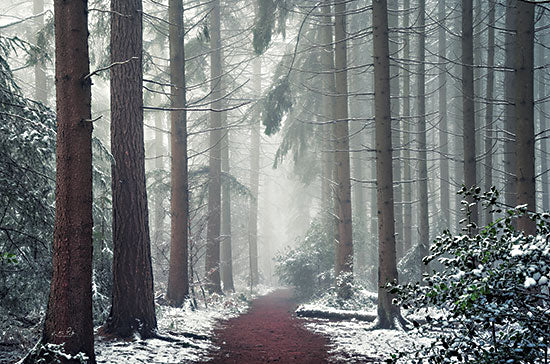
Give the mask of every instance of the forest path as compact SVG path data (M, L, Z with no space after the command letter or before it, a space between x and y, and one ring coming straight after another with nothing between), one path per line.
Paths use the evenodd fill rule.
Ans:
M222 349L213 354L213 359L207 362L211 364L224 364L281 363L320 364L329 362L327 353L329 341L326 337L308 331L297 318L293 315L296 305L291 289L282 289L254 300L248 313L224 322L222 326L215 330L214 344Z

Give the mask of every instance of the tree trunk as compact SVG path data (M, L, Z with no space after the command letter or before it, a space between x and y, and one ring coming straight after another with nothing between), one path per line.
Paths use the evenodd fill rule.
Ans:
M261 121L257 119L256 122L252 121L251 128L251 149L250 166L251 170L250 178L251 194L248 226L249 238L249 249L250 287L256 286L259 282L258 255L258 203L259 195L260 151L261 137L260 133ZM253 61L253 86L256 94L261 96L261 89L262 85L261 80L262 65L260 57L256 57ZM255 8L257 13L259 8ZM258 113L258 119L260 114Z
M174 110L170 111L171 123L171 230L170 263L168 281L167 298L173 305L178 306L182 305L189 292L188 261L188 228L189 224L188 189L187 128L187 116L185 110L175 110L186 108L186 97L184 36L185 32L183 20L184 10L182 0L169 0L169 23L170 67L171 91L171 105Z
M34 96L35 100L47 104L48 92L47 82L47 78L45 70L45 63L44 59L45 57L41 55L34 66L35 82L35 91ZM36 15L44 13L44 0L33 0L33 14ZM42 15L35 18L35 29L36 34L44 28L44 16ZM38 36L37 36L34 43L38 46L40 46ZM46 50L40 50L41 54Z
M54 4L55 24L56 87L57 115L56 174L56 203L52 265L53 269L43 334L41 344L64 345L62 351L73 356L82 352L89 358L87 363L95 363L92 311L92 229L93 225L92 212L92 159L91 80L85 76L89 74L89 66L87 16L87 1L66 1L56 0ZM25 363L34 363L45 359L44 352L33 352L25 359ZM76 359L67 359L59 356L59 363L81 363Z
M330 105L332 97L328 96L323 96L323 116L322 120L325 124L322 126L323 132L322 168L321 185L321 214L324 226L328 236L332 236L334 232L334 220L331 212L333 204L332 190L334 163L334 156L332 151L334 150L332 124L328 124L329 122L330 109L327 108ZM326 78L331 77L332 74L324 76Z
M250 177L251 195L249 217L249 253L250 283L251 287L256 286L259 282L258 259L258 232L257 228L258 218L259 177L260 157L260 132L257 124L252 124L251 129L251 173Z
M164 112L155 112L154 119L155 117L155 129L154 136L155 134L154 161L154 168L157 173L155 180L156 185L162 184L162 177L160 173L164 168L164 152L165 154L163 130L164 124ZM154 253L154 259L159 258L155 251L162 248L158 245L162 245L163 241L165 210L163 206L164 194L162 193L156 193L154 197L153 216L154 214L154 232L152 241L152 245Z
M221 123L222 118L221 93L222 64L221 59L221 41L220 18L220 0L213 0L210 16L210 41L211 51L210 55L211 63L211 95L210 130L209 176L208 191L208 215L207 236L206 257L205 261L206 285L209 292L222 293L220 275L220 267L221 199L221 146L220 142L222 138Z
M331 236L333 232L333 221L331 213L332 199L331 186L333 178L332 179L333 173L332 172L334 163L332 150L334 149L332 145L332 124L324 124L322 127L323 133L322 148L322 157L321 194L321 215L323 220L323 224L327 229L327 231ZM323 105L326 113L326 106L328 102L323 95ZM328 123L328 117L325 113L325 117L321 119L323 123Z
M234 286L233 273L232 250L231 206L231 190L229 182L227 182L222 184L222 210L221 223L222 221L221 232L222 236L221 243L221 278L223 283L223 287L225 291L233 292L235 290ZM230 172L229 145L229 130L227 126L227 116L225 112L222 119L223 136L221 141L222 171L229 176Z
M340 287L339 292L340 297L347 298L351 293L346 289L348 280L352 279L353 265L353 247L350 171L349 144L347 68L346 23L346 1L338 0L334 2L335 22L335 87L336 92L335 101L335 116L336 122L334 128L335 141L336 183L336 214L338 222L338 237L336 251L336 259L335 276Z
M483 64L481 37L482 35L482 26L484 27L483 21L488 16L482 12L481 0L474 0L473 5L473 27L472 31L473 43L473 60L472 65L479 65ZM480 98L483 93L483 80L481 67L473 67L474 93L473 97L474 105L475 130L482 130L481 106ZM476 153L483 150L484 135L480 132L475 133ZM481 187L483 176L483 170L481 167L477 167L477 158L476 161L476 176L475 181ZM479 206L478 209L478 224L481 225L483 224L482 216L479 216Z
M504 156L503 160L504 168L505 192L505 203L509 206L515 206L517 201L516 194L516 178L515 141L516 123L515 100L515 57L516 6L517 0L507 0L506 5L506 12L505 27L507 32L505 38L505 66L507 70L504 75L504 98L506 103L505 107L504 124Z
M453 94L451 97L456 111L452 121L449 126L453 125L453 131L455 136L459 136L463 134L462 111L462 100L461 79L456 79L452 88ZM455 158L453 171L453 175L455 183L455 189L457 190L461 187L464 175L464 159L463 140L458 137L454 137L452 148ZM463 217L461 213L462 205L462 198L455 194L454 203L455 214L454 215L455 219L452 225L456 234L462 234L461 221ZM462 27L462 21L461 16L455 16L453 24L455 34L460 34ZM459 55L461 52L461 39L456 39L452 41L453 47L452 54ZM461 74L461 66L460 61L450 67L452 67L451 72L457 75Z
M549 176L548 169L548 143L546 138L542 137L540 141L541 165L541 172L542 208L544 212L548 212L550 209ZM548 124L546 120L547 114L546 102L545 100L541 102L539 109L539 115L540 131L544 132L548 129ZM546 74L545 69L541 69L538 85L538 98L543 100L546 96ZM539 47L538 59L539 67L544 66L547 62L545 61L546 51L546 47ZM541 43L545 44L549 36L542 36ZM543 135L547 137L548 133Z
M222 200L221 233L222 237L220 242L221 244L221 278L224 290L231 292L235 291L234 285L233 274L232 243L231 205L231 188L229 182L222 183ZM221 143L221 164L222 172L228 175L230 174L230 137L227 121L227 113L222 113L222 127L223 133ZM222 82L222 92L225 92L225 86ZM225 104L222 100L222 104L225 108ZM223 51L222 58L223 60Z
M403 186L403 253L405 254L412 248L412 185L410 181L412 180L411 165L411 148L412 144L410 126L412 122L410 117L411 113L410 96L410 68L403 72L403 115L404 121L403 144L405 147L403 154L404 163L403 178L405 182ZM410 35L407 30L404 35L403 56L404 59L410 59ZM403 16L403 28L408 29L410 25L410 18L408 10L410 7L410 0L404 0L404 9L406 10Z
M418 99L418 113L419 117L418 126L418 168L419 190L418 194L420 202L420 208L418 217L419 231L419 246L422 257L428 254L429 240L429 218L428 195L427 151L426 134L426 102L425 79L425 40L426 36L425 31L425 0L419 0L419 18L418 25L420 30L419 34L418 57L419 64L417 73ZM418 262L424 271L426 268L422 262Z
M365 229L368 221L366 214L365 184L359 181L365 180L365 152L363 152L365 135L364 124L358 121L354 121L351 126L350 146L353 151L352 164L352 170L355 181L352 191L352 197L355 226L361 226L363 231L362 236L354 238L356 245L354 250L355 254L355 263L354 268L356 277L358 272L364 272L366 268L366 260L367 248L366 244L367 236ZM355 96L350 101L350 112L352 118L360 118L364 111L361 108L361 103L359 97ZM361 59L361 50L358 43L352 43L350 50L352 53L352 59ZM361 88L359 75L354 75L350 78L351 86L356 93ZM354 229L354 234L358 234L361 229Z
M517 1L517 16L516 63L515 95L516 115L516 163L517 191L517 205L526 204L529 211L536 211L535 192L535 144L534 121L534 31L534 4ZM518 219L518 229L532 235L536 235L536 223L527 216L523 216Z
M352 161L354 178L358 181L362 181L365 177L363 172L364 166L364 161L363 152L359 152L363 147L364 132L362 129L362 125L355 124L351 134L353 136L350 141L355 155ZM366 211L366 206L363 182L355 182L352 196L354 205L353 210L355 213L356 224L363 226L367 224ZM364 271L366 264L366 241L356 239L354 240L358 243L362 245L355 247L356 262L357 266L354 267L356 271ZM350 104L350 109L352 104L357 104L357 100L356 102ZM358 113L351 116L359 115Z
M143 81L142 64L142 5L140 0L111 0L111 63L122 63L111 69L111 149L114 160L112 168L113 218L113 283L111 312L103 331L107 334L119 337L132 337L137 331L143 337L151 337L156 333L156 322L154 301L146 186L144 159L143 107L142 86Z
M488 20L489 24L488 33L488 46L487 65L488 69L487 78L487 91L486 95L487 101L485 123L485 150L484 185L485 191L489 191L493 184L492 172L493 166L492 160L493 158L493 131L494 127L493 118L493 113L494 109L492 101L494 93L494 69L493 71L495 55L495 33L494 29L495 21L495 4L494 0L489 0L489 11ZM490 208L485 208L485 224L492 222L493 218Z
M464 186L469 189L476 185L476 150L475 117L474 88L473 57L473 7L472 0L464 0L462 3L462 86L463 111L463 135L464 157ZM476 225L478 224L478 212L477 203L470 207L470 222ZM466 199L471 205L475 202L471 196L467 196ZM470 230L471 234L475 232L475 228Z
M447 45L446 38L447 36L445 27L447 14L446 11L446 0L440 0L438 4L438 16L440 24L438 31L438 41L439 67L438 82L439 91L438 95L439 125L439 150L441 154L439 158L440 180L440 206L442 215L443 225L446 229L450 227L450 188L449 163L448 156L449 154L447 116L447 81L446 77L448 72L447 68L446 51Z
M399 68L395 61L390 60L390 88L392 128L392 144L394 149L393 153L394 157L393 164L393 177L395 182L394 189L394 195L395 231L397 255L398 259L404 256L403 237L403 216L401 172L402 168L401 160L400 156L402 147L401 142L401 136L400 101L399 96L400 92L399 77ZM388 26L389 28L389 55L394 59L398 57L399 48L398 29L398 10L399 8L397 0L389 0Z
M323 173L323 196L322 203L324 220L324 224L327 230L327 236L333 236L335 232L334 218L331 212L334 205L334 183L335 169L334 148L335 150L334 137L335 99L336 89L334 71L334 56L332 18L331 0L324 0L323 4L321 8L322 16L321 42L323 46L321 61L325 74L323 78L323 86L326 91L323 95L323 113L325 125L323 126L324 132Z
M377 194L377 186L375 185L370 188L370 224L369 229L371 241L370 248L371 246L372 261L375 261L375 265L372 269L369 278L375 288L378 283L378 261L376 256L378 252L379 241L378 236L378 217ZM377 162L376 158L373 158L370 167L370 180L377 180L377 168L376 166ZM376 138L375 133L371 133L369 140L371 146L376 146ZM373 109L371 109L371 116L373 113Z
M399 308L392 304L393 295L389 293L385 286L391 282L397 282L398 278L396 264L396 246L394 226L394 218L392 162L391 116L390 97L390 78L388 32L387 0L373 1L373 43L375 102L376 154L377 188L378 218L379 253L378 286L378 324L380 328L394 328L395 320L399 315Z

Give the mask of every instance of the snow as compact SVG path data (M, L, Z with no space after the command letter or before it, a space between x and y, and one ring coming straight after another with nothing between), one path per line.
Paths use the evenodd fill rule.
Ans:
M536 280L531 277L527 277L525 280L524 285L525 288L529 288L537 285Z
M514 245L513 248L510 253L511 256L514 257L523 255L523 251L521 250L521 246L519 245Z
M167 306L157 306L158 331L160 335L178 339L177 343L159 339L153 339L143 340L138 337L130 341L119 340L115 341L110 341L97 337L95 348L97 363L121 363L134 364L141 363L156 364L189 363L208 359L208 353L217 349L212 342L213 332L219 322L241 315L248 310L249 303L254 297L269 293L270 289L265 287L260 287L254 295L246 294L241 292L210 298L206 306L204 302L199 302L199 309L192 309L190 301L181 308L175 308Z
M96 347L97 363L113 363L117 362L132 363L184 363L200 360L210 347L210 342L201 343L188 339L183 339L183 341L178 343L172 343L156 339L138 340L131 342L117 341L119 342L110 342L100 341L96 343Z
M357 288L350 300L341 300L337 298L336 292L331 291L309 302L299 305L297 311L303 310L310 311L321 311L335 313L342 313L362 315L372 315L372 310L376 309L376 302L378 298L377 293L368 290L364 288Z
M330 344L329 354L331 355L331 361L351 363L378 362L383 362L395 355L416 352L421 346L430 344L433 340L422 336L413 331L393 330L375 330L371 329L374 323L355 319L345 320L334 320L315 318L302 318L305 327L311 331L328 337ZM377 316L377 294L364 289L358 289L351 300L342 302L335 299L331 294L327 294L313 301L300 305L296 311L309 311L324 312L339 315L352 315L365 318ZM431 309L428 313L433 316L441 314ZM412 316L408 318L419 319Z
M297 313L308 311L315 311L319 312L320 311L324 312L328 314L341 315L350 315L363 316L376 315L376 312L369 311L365 310L354 310L340 309L332 307L327 307L322 305L316 304L300 304L296 310Z
M368 357L381 363L399 353L405 353L414 352L421 345L429 345L431 341L429 338L421 337L411 332L407 332L400 330L371 330L372 323L353 320L349 321L341 321L337 322L319 319L304 319L306 328L314 332L322 334L329 338L331 347L329 351L332 361L346 361L352 363L363 363ZM375 314L375 312L370 312L370 314Z

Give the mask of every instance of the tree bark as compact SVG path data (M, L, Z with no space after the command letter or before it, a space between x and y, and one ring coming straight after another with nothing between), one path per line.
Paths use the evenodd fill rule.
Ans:
M418 113L419 117L418 126L418 180L419 178L418 187L419 187L418 194L420 202L420 208L418 217L419 233L419 246L422 257L428 255L429 237L429 221L428 188L427 155L426 128L426 102L425 79L425 40L426 36L425 31L425 0L419 0L419 8L418 25L420 29L419 33L418 58L419 63L417 74ZM417 263L420 264L423 270L427 269L421 261Z
M185 31L183 19L184 11L182 0L169 0L169 23L170 66L171 90L171 106L174 110L170 111L171 125L171 230L170 263L168 281L167 298L173 305L178 306L182 305L189 292L188 261L188 235L189 217L187 140L187 117L185 109L186 105L186 94L184 38Z
M357 277L359 272L364 272L366 268L367 240L366 227L368 222L366 214L365 184L361 181L365 179L365 172L364 174L366 156L363 150L365 135L364 124L358 121L354 121L351 126L350 146L353 151L352 158L352 171L355 182L352 189L352 198L353 204L352 209L354 217L353 218L355 226L359 226L363 227L363 235L354 237L356 244L354 248L355 260L354 270ZM364 112L359 97L355 96L350 99L350 111L352 119L361 117ZM361 49L358 43L352 42L350 50L353 59L361 59ZM350 79L350 84L354 92L358 92L361 88L359 75L353 75ZM354 234L357 236L361 229L354 229Z
M504 65L507 70L504 75L504 98L506 103L505 107L504 122L504 156L503 160L504 168L505 192L505 203L510 206L515 206L517 200L516 195L517 191L516 186L516 178L515 174L516 170L515 149L516 116L515 105L515 79L516 75L515 68L515 52L516 46L515 42L516 22L516 8L517 0L507 0L506 5L505 26L506 30L505 41L505 63Z
M213 0L210 16L210 57L211 96L210 129L209 177L208 190L208 215L207 236L206 257L205 262L206 282L206 286L209 292L222 293L220 274L220 261L221 205L221 145L222 133L221 129L222 111L221 99L222 95L221 91L222 73L221 50L220 0Z
M405 182L403 186L403 253L405 254L412 248L412 200L413 200L411 179L412 181L411 164L411 148L412 144L411 135L411 121L410 117L411 113L410 96L410 69L402 73L403 81L403 115L404 121L403 144L405 147L403 154L404 163L403 178ZM404 59L410 59L410 36L407 30L404 35L403 56ZM404 9L407 9L403 15L403 28L408 29L410 25L410 18L408 10L410 7L410 0L404 0Z
M481 41L483 22L481 21L487 17L486 13L482 12L481 0L474 0L473 5L473 27L472 31L473 43L473 61L472 65L479 65L483 64L482 43ZM474 103L475 130L482 130L481 106L480 98L483 93L483 84L482 69L479 67L473 67L474 93L473 97ZM480 132L475 133L476 153L483 150L484 135ZM477 166L477 157L476 159L476 182L481 187L484 174L483 168L481 166ZM479 205L478 210L478 224L481 225L483 224L482 216L479 215Z
M230 184L227 182L222 185L222 210L221 223L222 221L221 232L222 236L221 243L221 277L223 284L223 289L233 293L234 289L232 251L232 238L231 215L231 191ZM229 142L229 130L227 126L227 116L225 112L222 119L223 136L221 141L222 171L229 176L230 171Z
M89 358L87 363L95 363L93 323L92 316L92 229L93 225L92 212L92 143L91 100L91 80L86 77L89 73L89 66L87 16L87 1L67 1L55 0L54 5L55 29L57 134L56 155L56 203L52 265L53 269L43 334L41 344L64 345L62 351L73 356L82 352ZM25 363L34 363L41 359L45 361L44 352L33 352L25 359ZM81 363L77 358L69 359L59 356L59 363Z
M48 95L47 78L45 70L45 64L44 57L40 56L37 62L34 66L35 84L35 91L34 96L35 100L47 104ZM43 29L44 25L44 17L43 15L36 17L34 21L37 35L35 42L37 46L40 46L38 37L38 33ZM33 0L33 14L36 15L44 13L44 0ZM39 51L44 53L44 50Z
M541 172L542 208L544 212L550 211L549 173L548 172L548 142L546 138L542 138L540 141L541 165ZM540 131L543 132L547 130L548 124L546 120L547 114L546 102L542 101L539 108L539 117ZM546 74L545 69L539 70L540 74L538 85L538 98L543 100L546 96ZM546 47L539 47L538 59L539 67L543 66L547 63L545 59L546 53ZM542 36L541 43L545 44L549 36Z
M336 89L335 104L335 122L334 131L335 137L336 185L336 214L338 222L338 237L336 251L336 259L335 276L340 287L339 292L340 297L347 298L351 293L346 289L348 280L352 279L353 265L353 246L352 223L350 169L349 144L348 107L347 65L346 24L346 1L338 0L334 2L335 22L335 85Z
M370 272L371 272L368 278L375 288L378 283L378 260L377 258L379 242L378 235L378 216L377 193L377 186L375 185L370 188L369 199L370 224L369 229L371 239L370 244L372 259L375 263ZM375 156L370 163L370 179L374 181L377 179L377 161ZM376 137L374 132L372 132L369 138L369 142L371 146L376 146ZM373 104L372 109L371 116L374 112L374 106Z
M398 27L398 10L399 8L397 0L389 0L388 6L390 10L388 16L389 38L390 74L390 101L392 124L392 142L394 159L393 162L393 177L395 182L394 187L395 234L397 254L398 259L404 256L403 235L403 215L402 192L401 174L402 166L400 154L401 154L401 134L400 101L399 68L396 62L392 58L397 58L399 50Z
M323 46L321 62L325 74L323 78L323 86L326 91L323 95L323 113L325 125L323 127L325 137L323 141L324 146L323 159L323 179L324 183L322 189L323 195L322 202L324 221L325 226L327 230L327 236L333 236L335 233L335 221L331 212L334 205L334 186L335 166L334 151L335 147L334 140L335 101L336 91L334 69L334 57L332 15L331 0L324 0L321 10L322 16L321 42Z
M258 121L252 121L251 125L250 174L250 180L251 194L248 224L249 256L249 271L250 269L249 283L251 288L256 286L259 282L258 255L258 209L259 187L260 157L260 145L261 141L260 130L261 125L258 125ZM253 61L253 86L257 95L261 95L261 74L262 66L260 57L256 57ZM259 11L258 4L256 4L255 11L257 16Z
M494 108L491 100L493 99L494 91L494 69L493 71L495 55L495 33L494 29L495 21L495 4L494 0L489 0L488 4L489 8L488 21L489 25L488 32L488 46L487 65L488 69L487 78L487 90L486 97L488 101L486 106L485 125L485 148L484 187L485 191L489 191L493 184L493 177L492 175L493 165L492 161L493 157L493 135L494 121L493 123ZM491 209L487 208L485 211L485 224L489 224L493 219Z
M159 186L162 182L162 178L160 174L164 167L164 162L163 160L165 151L164 144L163 127L164 129L164 112L156 112L154 116L155 120L155 131L154 164L155 170L158 174L155 179L155 183ZM164 231L164 225L165 211L163 206L164 194L162 193L156 193L153 200L154 230L152 241L152 245L154 253L154 260L158 258L156 250L161 249L162 242L162 238Z
M114 160L112 168L113 218L113 278L112 305L110 315L103 330L105 334L120 337L131 337L137 332L144 338L154 336L157 326L155 314L146 185L145 177L142 85L143 81L142 64L142 5L140 0L111 0L111 63L122 63L111 68L111 149Z
M374 65L376 149L377 190L378 216L379 256L378 283L378 327L383 328L394 328L396 319L399 315L399 308L392 304L393 295L388 292L385 285L391 282L397 282L398 277L396 263L396 246L394 226L394 218L392 160L391 116L390 97L390 76L388 32L387 0L373 1L373 51Z
M534 121L534 15L535 4L517 1L517 11L516 66L515 93L516 117L516 166L517 188L517 205L526 204L529 211L536 212L535 191L535 144ZM536 235L536 223L527 216L523 216L518 219L518 229L532 235Z
M438 98L439 120L439 150L441 154L439 158L440 180L440 206L442 215L443 225L447 229L450 225L450 190L449 161L448 159L449 151L447 111L447 67L447 59L446 51L447 47L446 36L446 20L447 15L446 8L446 0L440 0L438 4L438 16L440 25L438 29L438 46L439 62L438 85L439 89Z
M331 131L332 125L330 124L324 124L322 127L323 131L322 150L322 162L321 189L321 213L323 224L327 229L327 234L331 236L333 235L333 221L331 213L332 197L331 186L333 178L333 172L332 174L334 163L333 156L331 151L334 149L332 145L332 136L333 132ZM323 96L323 108L325 109L323 117L321 119L323 123L328 123L328 117L326 115L326 106L329 101L325 100L325 96Z
M355 181L362 181L365 177L363 172L364 166L364 153L360 151L363 148L364 130L362 130L363 126L358 124L354 124L351 135L353 135L350 141L352 149L355 155L352 159L353 173ZM353 210L355 214L356 225L363 226L367 224L365 195L363 182L355 182L353 190L352 189ZM354 268L356 272L363 271L366 267L366 241L360 240L356 238L355 241L361 245L355 247L356 265ZM358 107L358 103L356 100L349 104L352 112L352 117L359 116L360 111ZM355 112L352 111L356 108Z
M235 291L234 285L233 272L232 243L231 202L231 187L227 181L222 184L222 198L221 207L222 211L221 220L221 278L224 290L231 292ZM227 112L222 113L222 127L223 133L221 143L221 166L222 172L228 175L230 174L230 136L227 121ZM221 86L223 94L225 92L225 86L223 82ZM225 103L222 99L222 105L225 109ZM222 58L223 60L223 51Z
M474 85L473 60L473 5L472 0L464 0L462 3L462 55L461 59L462 65L462 89L463 111L463 135L464 157L464 186L469 189L476 185L476 145L475 122ZM477 204L470 195L465 198L471 205L470 209L471 213L470 218L470 222L476 225L478 224L478 209ZM474 228L471 232L475 232Z
M462 108L462 100L461 79L456 79L452 89L454 94L451 97L456 111L451 123L448 124L453 126L452 130L455 136L463 135ZM455 182L455 189L457 190L461 187L464 175L464 159L463 140L459 137L455 137L453 141L452 149L456 157L454 162L453 171L453 175ZM462 234L461 221L463 217L460 212L462 208L462 198L456 194L454 200L455 218L452 225L453 231L457 234ZM455 33L460 34L462 27L462 21L461 16L455 16L453 24ZM452 41L453 48L451 52L457 55L461 54L461 39L456 39ZM458 75L461 73L461 66L460 61L450 67L452 67L451 72Z
M258 228L257 230L258 216L259 178L259 161L260 139L258 125L253 124L251 130L251 137L252 141L251 146L251 174L250 178L251 188L251 195L249 217L249 255L250 283L251 287L256 286L259 282L258 257Z

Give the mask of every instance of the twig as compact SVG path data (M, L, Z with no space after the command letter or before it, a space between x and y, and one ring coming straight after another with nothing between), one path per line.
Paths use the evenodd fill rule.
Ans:
M108 66L103 68L98 69L92 72L84 77L85 80L90 78L95 75L101 72L111 69L112 67L126 64L134 60L139 60L139 57L135 56L127 60L118 62L115 62Z
M100 115L100 116L94 119L83 119L83 121L91 122L93 123L99 120L104 116L102 115Z

